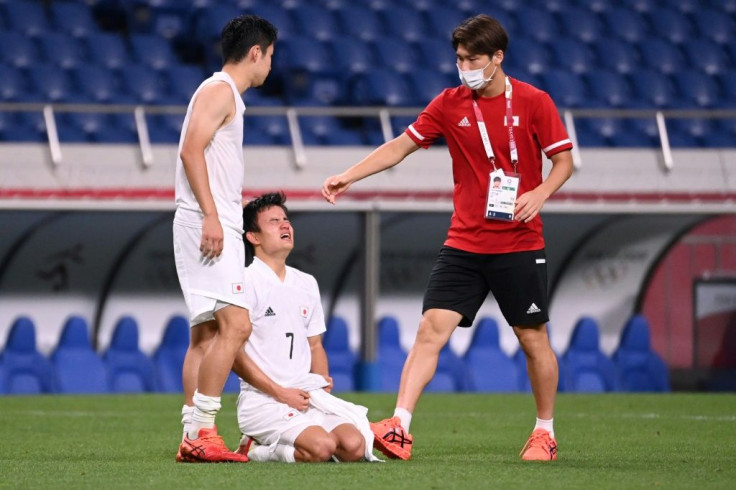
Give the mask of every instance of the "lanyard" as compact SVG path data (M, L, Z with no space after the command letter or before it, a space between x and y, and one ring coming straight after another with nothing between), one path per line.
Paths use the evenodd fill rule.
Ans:
M512 88L509 77L506 75L505 82L506 115L505 119L508 130L509 143L511 160L515 174L517 170L518 153L513 131L512 100ZM497 169L495 163L495 157L487 130L485 124L484 119L476 100L478 95L474 92L473 95L473 107L479 130L486 154L495 171Z

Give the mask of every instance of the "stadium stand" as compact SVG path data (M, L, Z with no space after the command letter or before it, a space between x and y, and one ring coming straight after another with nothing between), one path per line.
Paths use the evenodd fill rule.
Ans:
M517 367L510 357L500 348L498 326L495 320L491 318L482 318L478 324L472 338L471 343L463 358L467 373L466 385L468 391L479 392L510 392L519 391Z
M8 334L5 348L0 357L0 362L3 366L4 372L4 385L8 394L25 395L47 393L52 393L56 391L52 367L49 361L37 350L36 341L36 326L29 317L19 317L14 321Z
M78 394L105 393L109 392L107 371L105 365L100 357L94 350L90 342L88 324L82 317L72 316L66 322L63 328L58 345L50 357L56 380L56 384L59 393Z
M466 370L463 361L451 348L449 341L442 349L439 354L437 369L433 378L424 390L427 392L454 392L466 390Z
M154 391L155 387L154 368L151 359L139 349L139 334L137 322L131 317L125 316L118 321L115 327L110 345L103 358L108 370L110 391L114 393L137 393Z
M402 370L408 353L401 347L400 342L398 321L393 316L386 316L379 320L378 325L378 347L376 360L380 374L379 391L396 392L398 391Z
M351 351L348 341L348 328L344 319L338 316L334 316L329 319L326 332L323 337L323 345L328 357L331 375L334 383L333 392L340 392L353 391L356 389L355 374L357 359L356 355Z
M651 349L649 324L645 317L641 315L634 315L626 324L621 335L621 340L619 346L612 356L616 369L618 380L621 390L626 391L644 391L661 392L670 391L669 376L667 367L657 353Z
M600 350L600 330L595 320L589 317L579 319L574 328L569 346L562 358L565 368L567 379L566 385L569 391L584 392L601 392L614 391L616 387L616 374L613 362Z
M182 370L184 359L189 343L189 334L190 328L188 320L181 316L175 316L169 320L165 328L163 337L159 346L152 356L156 374L156 385L158 391L170 393L183 392L182 377Z

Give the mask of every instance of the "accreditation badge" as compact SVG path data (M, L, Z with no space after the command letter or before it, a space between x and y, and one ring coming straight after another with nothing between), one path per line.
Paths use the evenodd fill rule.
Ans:
M506 221L513 221L514 217L515 203L517 197L521 175L514 173L506 173L500 168L490 173L489 182L488 196L485 214L486 219L492 219Z

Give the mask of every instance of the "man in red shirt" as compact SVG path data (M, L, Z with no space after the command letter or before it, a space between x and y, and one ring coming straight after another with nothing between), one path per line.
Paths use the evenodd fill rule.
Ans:
M463 22L452 34L461 86L445 90L433 100L403 134L381 146L361 161L341 174L329 177L323 184L322 194L331 203L354 182L394 166L420 147L427 148L442 135L446 139L453 163L454 209L447 238L439 254L424 297L423 314L415 341L403 369L394 417L372 425L376 446L387 456L406 460L410 458L413 439L409 432L412 413L424 389L436 372L439 353L457 326L469 327L488 293L492 292L505 318L512 327L526 356L528 372L537 408L537 423L521 454L523 460L555 460L557 451L553 427L553 415L558 379L558 365L547 335L548 307L546 262L540 212L545 202L572 174L571 142L549 95L535 87L506 76L501 66L508 43L507 33L498 21L486 15L479 15ZM553 166L546 180L542 179L542 151L552 162ZM501 177L501 188L494 188L492 182Z

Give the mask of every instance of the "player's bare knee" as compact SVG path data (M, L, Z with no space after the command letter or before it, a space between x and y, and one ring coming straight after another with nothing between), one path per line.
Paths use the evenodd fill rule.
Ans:
M439 352L447 341L446 336L441 333L436 327L432 321L425 318L423 318L420 323L416 337L415 346L425 350L431 350Z
M251 333L252 329L251 323L245 317L243 318L238 317L236 318L227 320L222 322L219 334L229 342L227 343L242 345L247 340Z
M335 442L329 437L323 437L313 442L311 446L308 450L313 462L324 462L330 460L335 452L337 447Z
M343 457L342 459L347 462L358 461L364 457L365 451L365 440L359 432L350 436L341 438L340 443L341 452Z

